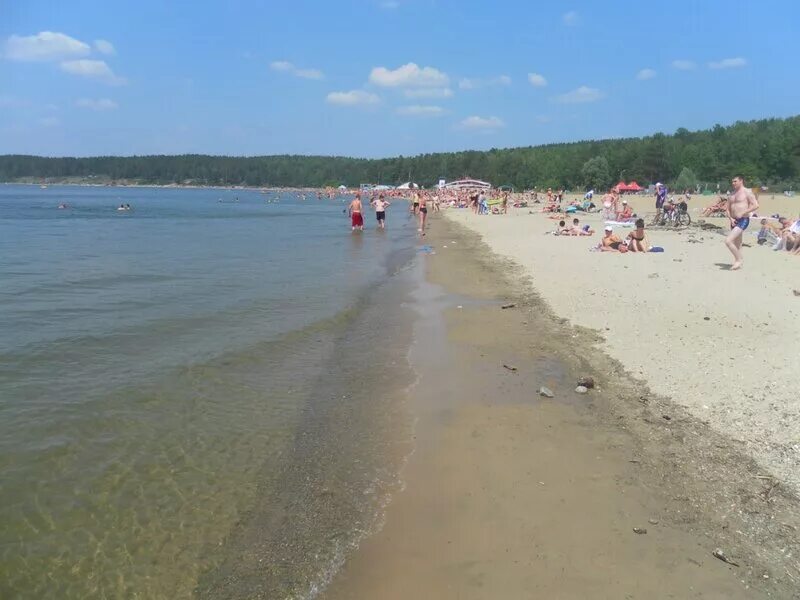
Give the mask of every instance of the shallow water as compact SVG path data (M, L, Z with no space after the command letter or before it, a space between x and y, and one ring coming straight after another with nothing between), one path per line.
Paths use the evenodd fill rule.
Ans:
M199 584L207 591L247 579L252 588L278 590L285 595L311 592L372 523L391 485L404 439L397 425L402 391L412 378L406 360L411 316L403 304L413 282L414 228L400 209L389 213L389 230L350 234L342 198L332 201L252 191L0 186L0 591L4 597L188 597ZM132 211L116 211L120 203L132 204ZM241 584L232 593L247 595Z

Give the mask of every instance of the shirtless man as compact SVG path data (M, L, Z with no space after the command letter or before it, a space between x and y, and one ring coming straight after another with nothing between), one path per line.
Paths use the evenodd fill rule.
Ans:
M351 219L351 223L352 231L363 230L363 224L362 205L360 197L360 194L356 194L355 198L351 202L348 209L348 213Z
M380 229L385 229L385 210L391 204L385 200L382 192L377 199L373 198L370 203L375 208L376 214L376 218L378 225Z
M742 256L741 249L743 233L749 225L750 217L753 212L758 209L759 204L754 194L744 186L744 180L740 175L731 179L734 190L726 206L726 213L730 221L731 231L725 239L726 245L734 257L734 262L731 266L731 270L739 270L742 266Z

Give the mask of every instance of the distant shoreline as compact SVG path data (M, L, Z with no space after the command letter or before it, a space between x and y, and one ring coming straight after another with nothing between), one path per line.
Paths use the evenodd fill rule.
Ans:
M231 186L209 185L175 184L154 184L132 183L119 184L99 183L73 182L26 182L2 181L0 185L14 185L38 187L44 186L48 187L53 186L87 187L98 188L138 188L161 189L205 189L228 190L267 191L316 191L328 189L324 187L259 186Z

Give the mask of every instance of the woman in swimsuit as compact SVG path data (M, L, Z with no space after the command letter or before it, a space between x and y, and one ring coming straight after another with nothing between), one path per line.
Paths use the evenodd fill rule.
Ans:
M418 231L422 233L423 237L425 234L425 228L427 217L428 210L427 207L427 198L423 193L419 197L419 227Z
M638 218L635 223L635 230L629 233L627 237L628 241L628 250L632 252L647 252L649 246L644 229L645 227L644 219Z

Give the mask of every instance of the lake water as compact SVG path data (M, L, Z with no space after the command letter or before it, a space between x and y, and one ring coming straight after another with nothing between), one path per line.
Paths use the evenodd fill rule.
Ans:
M409 444L402 398L413 377L407 361L412 315L405 303L415 282L415 227L401 207L389 208L387 231L378 232L369 213L364 233L350 233L343 197L332 200L247 190L5 186L0 186L0 598L61 598L116 597L141 598L313 596L360 538L374 526L386 498L396 484L396 469ZM131 211L117 211L121 203L132 205Z

